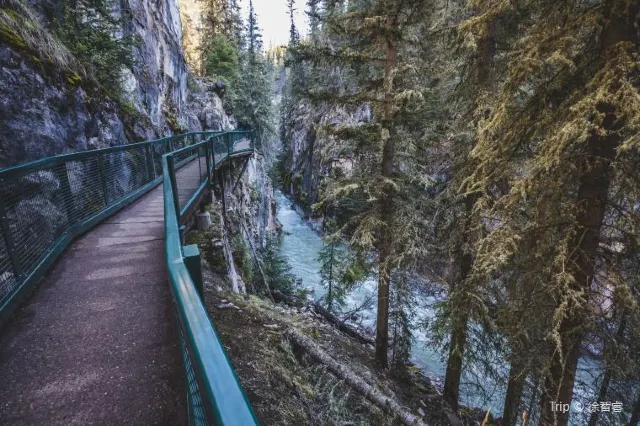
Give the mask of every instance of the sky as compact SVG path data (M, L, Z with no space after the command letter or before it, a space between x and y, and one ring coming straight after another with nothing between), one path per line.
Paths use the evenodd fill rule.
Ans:
M287 44L289 37L289 18L286 4L286 0L253 0L258 20L258 24L262 31L264 46L266 50L271 46L275 46ZM299 32L304 36L308 24L308 20L304 11L306 0L296 0L297 9L295 22ZM246 21L248 14L248 10L249 0L241 0L242 8L242 17Z

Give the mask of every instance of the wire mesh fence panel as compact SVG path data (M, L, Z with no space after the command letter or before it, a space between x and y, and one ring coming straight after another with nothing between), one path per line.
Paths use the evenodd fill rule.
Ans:
M206 138L207 150L208 155L209 159L209 164L211 165L212 169L211 171L213 172L213 168L215 167L214 148L214 142L215 136L210 136Z
M214 138L213 143L213 149L216 163L215 161L216 166L226 159L228 151L227 142L227 135L222 135Z
M6 243L4 235L0 239L0 304L4 303L5 299L16 289L19 284L19 280L15 270L14 270L8 249Z
M187 150L177 154L174 156L176 164L177 166L184 164L184 163L195 159L197 155L197 150Z
M205 146L201 145L198 150L198 157L200 176L200 183L204 182L207 178L208 169L207 166L207 150Z
M39 259L65 230L71 224L70 219L73 214L73 201L65 162L43 169L29 172L11 179L3 179L0 195L4 202L9 231L13 240L15 254L19 262L19 267L24 273L28 273L36 266Z
M199 154L201 150L201 146L197 146L175 155L174 159L177 169L175 172L175 177L180 208L183 209L196 192L201 185L206 179L206 164L202 164ZM202 172L202 166L205 170L204 176Z
M74 223L85 220L98 213L107 207L102 177L101 176L98 158L89 158L79 161L68 161L66 165L72 202L70 223Z
M244 152L248 151L252 149L251 145L251 141L248 133L235 133L231 135L233 139L232 140L232 152L235 153Z
M106 153L101 156L102 165L106 187L107 199L110 205L119 201L136 190L140 188L151 181L149 170L149 166L146 153L142 146L131 149Z
M169 142L164 139L156 143L150 145L151 156L153 162L152 166L156 172L156 176L160 176L162 173L162 156L168 152Z
M187 348L183 330L181 324L179 330L180 341L182 352L183 365L185 370L187 391L188 407L191 423L200 426L205 426L210 424L208 421L207 416L202 397L197 380L196 373L193 368L191 357Z

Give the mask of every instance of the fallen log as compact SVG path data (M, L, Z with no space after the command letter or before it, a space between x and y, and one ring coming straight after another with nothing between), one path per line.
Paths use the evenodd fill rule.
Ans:
M296 329L290 328L286 331L285 335L292 344L303 350L314 359L326 366L335 375L344 381L370 401L386 412L395 415L405 426L428 426L419 417L413 414L395 400L381 393L351 370L335 360L328 354L316 343L309 337Z
M366 336L362 335L359 331L347 324L344 321L317 302L311 304L311 306L315 312L319 314L327 320L331 324L336 328L348 336L357 340L362 343L375 345L375 340Z

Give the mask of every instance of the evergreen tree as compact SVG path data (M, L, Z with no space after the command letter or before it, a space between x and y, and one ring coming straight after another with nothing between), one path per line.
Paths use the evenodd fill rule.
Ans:
M124 66L130 68L134 65L133 56L134 40L130 35L118 38L114 36L122 27L124 18L118 19L112 15L111 5L105 0L65 0L56 6L54 25L54 32L95 80L113 97L120 99L122 92L122 70Z
M236 119L240 128L249 128L254 131L257 147L261 149L270 136L274 134L273 123L274 119L271 100L273 85L271 69L262 49L262 41L255 11L251 2L246 28L246 37L238 49L238 68L237 72L238 78L233 82L228 92L227 109ZM216 57L227 51L226 48L216 50L212 57ZM230 59L225 63L231 63L236 60L232 56L226 55ZM223 65L211 63L214 69ZM229 53L233 54L233 49L229 49ZM222 46L227 46L227 43L222 43Z
M246 30L247 36L247 50L249 65L250 68L256 67L263 49L262 38L261 32L257 22L257 16L253 4L253 0L249 0L249 12Z
M327 235L323 238L324 244L318 255L318 259L321 265L320 273L321 283L327 290L322 299L328 311L334 313L339 312L340 308L344 307L346 296L358 285L363 281L366 276L366 269L358 258L348 251L348 250L342 243L340 235L337 231L335 219L328 219L325 228Z
M476 134L481 118L491 110L491 100L499 79L495 58L496 40L500 36L500 42L508 44L508 36L504 34L505 18L497 25L495 19L478 14L472 18L457 25L451 55L464 57L469 66L459 75L462 82L448 100L455 99L462 102L464 118L451 125L459 134L451 150L447 154L453 157L446 171L448 178L438 199L438 210L446 208L446 212L436 212L446 218L446 223L440 223L443 228L438 230L435 244L450 247L450 273L447 280L449 285L449 297L439 315L448 322L449 338L447 363L443 394L444 398L454 409L458 409L461 378L463 371L463 362L468 344L469 323L474 320L483 319L482 308L478 309L479 315L474 318L474 294L478 293L475 287L478 283L469 278L473 268L475 243L478 237L477 228L477 218L472 214L479 197L478 192L461 193L460 187L474 170L475 162L469 155L476 142ZM471 44L468 38L469 33L474 38ZM464 5L458 4L459 10L465 10Z
M345 287L341 286L338 280L341 258L343 254L336 237L332 235L324 238L324 244L318 255L318 259L321 265L320 273L321 283L326 289L326 293L323 297L324 304L329 312L335 312L334 307L342 307L344 304L344 298L346 295Z
M267 282L271 291L278 291L283 294L290 295L294 293L295 287L295 277L291 272L291 267L285 257L279 253L278 242L275 237L269 237L265 246L261 251L262 270L264 274L264 278Z
M207 41L205 49L205 56L204 63L206 75L215 77L223 80L229 85L236 85L238 80L239 64L238 52L236 47L225 35L216 35L212 39Z
M376 360L381 367L387 368L388 359L390 278L397 265L410 258L417 246L408 241L416 230L413 224L404 222L405 209L414 204L408 194L408 188L419 184L409 179L401 172L399 159L409 152L417 139L411 125L418 116L423 116L426 108L423 81L418 71L421 67L411 37L419 33L429 10L429 2L380 0L371 2L354 2L345 13L334 13L339 2L327 1L322 19L323 26L329 38L347 34L349 38L338 45L333 44L301 45L298 57L317 62L322 62L351 70L354 90L347 93L338 94L318 88L311 89L309 95L313 100L345 105L368 103L373 111L371 122L353 126L338 126L327 130L358 159L354 176L334 183L320 206L350 193L360 191L369 195L368 200L356 222L350 246L363 253L374 249L377 255L378 295L376 349Z
M572 400L578 360L585 336L594 332L594 304L599 303L594 296L605 284L597 275L603 273L603 243L613 237L627 245L626 236L635 235L635 230L626 226L635 214L625 206L633 205L638 188L633 166L637 161L639 112L637 73L639 61L636 47L638 36L634 26L638 15L638 2L606 0L594 7L583 4L563 3L549 9L546 2L529 2L527 14L518 26L522 32L510 55L506 81L493 101L493 110L482 123L477 144L472 153L478 165L467 185L468 191L479 191L483 195L473 210L492 221L487 234L478 244L474 272L475 278L488 282L497 274L515 274L514 291L537 302L525 304L510 313L520 318L538 318L535 327L527 327L535 341L537 365L544 379L539 407L542 424L567 425L569 414L550 411L551 402L568 402ZM476 3L486 17L497 17L511 12L511 5L480 1ZM609 284L620 295L629 293L628 283ZM513 328L508 335L515 338L523 329ZM523 354L523 358L532 360L533 352ZM626 308L626 297L620 297L622 307ZM503 280L492 281L502 287ZM515 304L507 304L508 309L515 309ZM609 272L620 269L616 264Z

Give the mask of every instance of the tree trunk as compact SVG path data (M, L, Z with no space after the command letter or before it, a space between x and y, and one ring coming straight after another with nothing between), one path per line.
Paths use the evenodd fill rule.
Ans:
M605 211L611 178L610 173L610 165L615 156L617 147L620 143L620 136L617 132L622 124L616 122L616 110L609 104L601 103L598 107L599 112L604 115L602 127L606 132L592 134L587 142L587 157L582 166L582 171L579 181L576 221L577 225L576 236L570 247L572 255L568 268L573 277L572 291L589 294L597 257L600 233ZM568 424L569 414L551 410L551 403L571 403L576 371L584 329L587 306L579 306L573 299L564 309L569 313L560 325L561 351L554 348L550 367L544 382L540 405L541 411L541 424L552 424L563 426ZM634 21L639 9L637 4L628 9L622 3L615 0L607 0L603 7L606 24L601 36L601 67L607 67L607 54L612 51L615 45L624 41L634 41L635 36Z
M459 392L462 370L462 366L467 336L469 316L464 306L460 306L454 316L450 339L450 346L443 392L443 397L455 412L459 406ZM474 91L477 96L483 90L489 90L492 86L493 58L495 54L494 22L488 22L486 37L479 41L476 59L477 64L476 75L476 87ZM470 216L479 197L477 194L470 194L465 196L465 220L463 226L463 239L458 244L457 251L459 256L456 262L459 269L459 275L453 280L454 291L463 284L473 267L473 257L465 248L468 242L468 232L471 225ZM465 304L463 299L459 305ZM478 108L474 103L474 108ZM479 123L474 123L477 127Z
M356 328L350 326L330 311L322 306L320 303L317 302L309 305L313 307L314 311L324 317L329 323L342 332L348 336L359 341L364 344L373 344L376 342L374 340L366 336L361 334Z
M588 142L589 158L583 166L577 201L579 211L576 216L578 227L572 247L575 254L571 260L570 271L574 278L573 291L589 293L597 256L600 231L604 216L610 180L609 170L619 138L615 133L611 133L604 137L593 135ZM569 313L561 323L559 333L561 337L561 351L553 347L550 367L544 382L540 406L542 424L555 424L563 426L568 424L569 413L551 409L553 403L571 403L575 376L584 330L585 306L577 306L573 300L568 306L564 307ZM613 122L615 118L611 113L607 121Z
M468 313L464 306L466 298L464 291L461 287L464 283L473 266L473 259L470 252L464 250L464 246L461 242L458 253L459 259L458 263L460 268L458 276L453 279L454 283L453 292L458 291L459 295L454 296L453 302L454 306L450 343L443 393L444 400L451 406L454 411L457 411L459 406L459 392L462 370L464 351L467 339L468 325L469 318ZM463 225L465 230L470 226L470 222L469 218L472 213L473 208L478 197L474 195L467 195L465 198L465 209L466 217Z
M266 290L266 292L273 304L275 305L276 302L274 298L272 289L270 287L259 257L250 235L242 220L240 224L245 236L245 238L249 245L251 250L254 264L258 267L263 282Z
M333 286L333 274L334 252L334 243L330 242L331 246L330 255L330 265L329 269L328 290L327 296L328 308L329 313L333 311L333 298L332 294Z
M467 318L452 327L451 338L445 378L444 384L443 395L444 400L448 403L455 412L459 407L459 392L462 369L463 353L467 335Z
M382 136L384 142L383 147L381 169L383 192L379 204L379 209L382 226L377 244L379 256L378 298L376 329L376 361L380 368L386 369L388 365L389 311L389 290L391 270L390 263L393 237L392 233L393 213L393 188L386 182L393 177L393 167L395 148L393 130L393 71L395 67L397 53L396 47L388 40L386 51L386 57L384 73L385 81L383 129L387 132Z
M634 405L632 415L629 422L628 426L636 426L639 424L640 418L640 392L637 397L636 401Z
M507 390L505 395L503 416L501 426L514 426L518 419L520 411L520 403L525 382L527 376L521 363L517 361L512 361L509 373Z
M426 424L418 417L399 404L396 400L383 394L377 389L368 383L360 376L334 359L309 337L296 329L288 329L286 335L291 342L298 347L301 348L313 358L327 367L334 375L343 380L350 386L380 408L386 412L395 415L401 423L407 426L426 426Z
M244 283L240 278L237 272L235 264L231 247L227 236L226 227L226 223L224 215L220 214L220 218L222 235L223 250L225 255L227 266L228 275L231 281L232 285L232 289L234 293L246 294L246 287Z
M612 377L613 372L611 366L607 365L602 381L599 392L598 397L595 401L607 401L606 397ZM614 343L614 347L624 338L624 334L626 326L626 315L623 314L621 321L616 334L616 342ZM590 417L589 422L589 426L597 426L599 411L593 411ZM613 362L610 360L606 360L605 358L605 362L609 363Z

